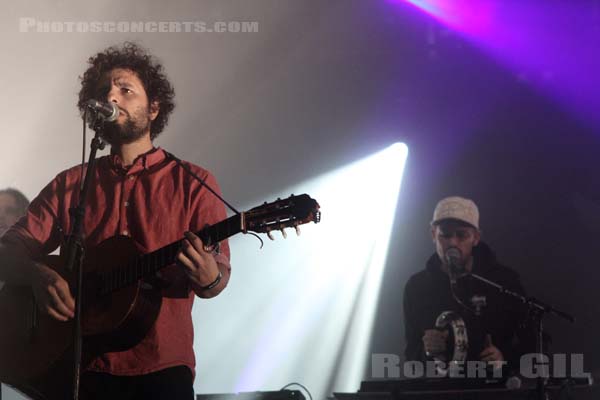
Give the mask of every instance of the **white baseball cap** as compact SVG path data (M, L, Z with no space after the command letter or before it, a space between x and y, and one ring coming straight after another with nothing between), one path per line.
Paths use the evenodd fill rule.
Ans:
M450 196L452 197L447 197L439 201L435 208L431 224L433 225L437 224L443 220L450 219L458 220L466 223L478 229L479 229L479 213L477 205L472 200L457 196Z

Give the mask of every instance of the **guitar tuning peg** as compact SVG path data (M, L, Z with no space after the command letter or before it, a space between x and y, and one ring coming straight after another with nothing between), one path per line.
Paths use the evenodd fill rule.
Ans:
M284 228L282 228L281 231L283 238L285 239L287 238L287 234Z
M273 241L275 240L275 239L272 234L271 231L268 231L266 232L269 239Z
M301 233L300 229L298 225L297 225L294 227L296 232L297 236L300 236L301 234Z

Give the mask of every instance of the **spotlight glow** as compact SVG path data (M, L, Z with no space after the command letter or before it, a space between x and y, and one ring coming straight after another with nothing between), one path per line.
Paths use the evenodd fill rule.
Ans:
M290 232L287 240L267 244L259 253L257 243L249 237L237 237L232 240L235 267L227 293L210 302L197 302L193 313L198 326L208 326L213 333L203 333L196 342L199 361L196 392L203 392L276 390L293 381L305 384L316 398L325 398L333 390L356 390L363 376L378 297L401 180L408 149L404 144L398 143L372 156L275 195L286 198L290 193L308 193L319 201L323 215L321 224L305 226L301 238Z
M471 34L483 34L491 25L493 16L495 15L496 7L495 3L487 0L479 0L475 2L471 0L404 0L408 3L436 18L440 21L456 30Z

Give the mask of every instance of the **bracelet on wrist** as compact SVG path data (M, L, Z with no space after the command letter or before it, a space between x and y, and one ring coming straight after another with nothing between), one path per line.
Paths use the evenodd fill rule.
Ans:
M215 280L211 283L205 286L201 286L200 289L200 290L204 291L212 289L217 286L220 282L223 276L221 271L219 271L218 275Z

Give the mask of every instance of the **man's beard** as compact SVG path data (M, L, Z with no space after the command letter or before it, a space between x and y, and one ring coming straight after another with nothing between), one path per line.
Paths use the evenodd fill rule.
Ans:
M140 111L134 115L132 119L129 114L125 114L126 119L124 124L120 124L115 121L107 123L102 127L101 135L104 140L112 146L128 144L132 143L143 137L147 132L149 125L148 113Z

